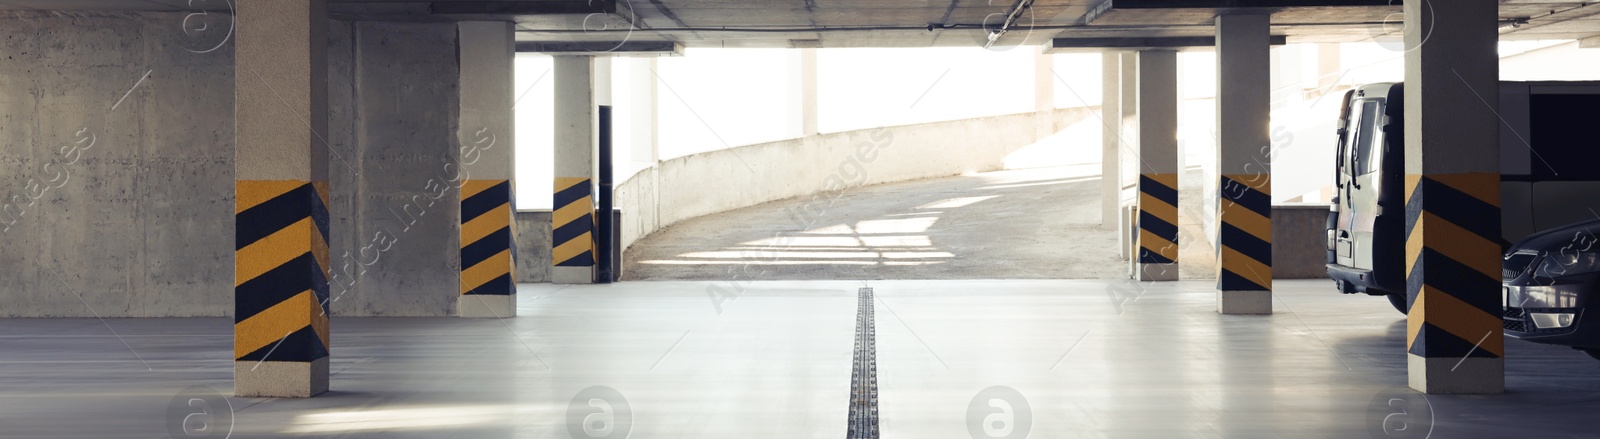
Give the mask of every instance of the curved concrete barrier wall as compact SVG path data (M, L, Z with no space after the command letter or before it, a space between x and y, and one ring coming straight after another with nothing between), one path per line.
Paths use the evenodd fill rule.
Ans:
M1002 169L1006 156L1077 123L1096 118L1096 107L1008 115L830 133L714 151L667 160L641 171L616 186L615 205L622 210L621 241L624 249L651 233L683 220L774 201L804 196L816 198L818 208L825 209L829 192L861 186ZM548 256L548 212L518 212L519 245L518 282L548 282Z
M831 133L709 152L663 161L658 166L642 171L616 187L617 206L624 211L621 240L624 248L648 234L683 220L787 198L817 195L821 204L826 204L824 193L859 186L1002 169L1004 157L1072 124L1095 117L1095 108L1067 109Z

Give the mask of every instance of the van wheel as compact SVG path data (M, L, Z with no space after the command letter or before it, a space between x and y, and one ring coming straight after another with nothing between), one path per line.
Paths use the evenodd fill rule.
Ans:
M1581 349L1581 350L1590 356L1600 361L1600 349L1589 348Z
M1392 292L1387 295L1388 300L1394 308L1403 314L1408 314L1407 294L1403 292Z

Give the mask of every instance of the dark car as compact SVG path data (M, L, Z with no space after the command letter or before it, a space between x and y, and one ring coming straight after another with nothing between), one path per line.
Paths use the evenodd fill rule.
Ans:
M1570 346L1600 360L1600 314L1600 300L1595 299L1600 293L1600 245L1596 242L1600 233L1600 219L1555 228L1531 235L1509 248L1505 255L1503 270L1504 329L1506 335L1532 342ZM1594 320L1585 320L1585 316L1594 316Z

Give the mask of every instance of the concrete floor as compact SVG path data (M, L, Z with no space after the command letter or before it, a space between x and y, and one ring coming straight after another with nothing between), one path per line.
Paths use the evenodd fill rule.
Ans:
M713 280L734 278L748 280L1015 279L1126 279L1127 263L1118 259L1116 232L1100 225L1100 164L1087 163L1055 167L1003 171L847 189L833 204L813 203L815 223L796 219L807 199L784 200L687 220L635 242L625 254L625 280ZM1201 232L1198 184L1181 193L1181 275L1189 280L1214 278L1214 253ZM1199 172L1193 171L1184 183L1198 183Z
M312 399L211 398L218 406L214 437L222 437L222 414L233 413L232 437L566 438L594 407L609 405L633 438L838 437L844 434L857 281L754 282L725 302L714 304L706 292L729 283L677 281L583 286L521 285L521 317L502 321L446 318L335 318L331 393ZM1018 392L1007 398L1019 427L1027 420L1030 438L1144 438L1363 437L1388 414L1368 407L1394 396L1422 403L1424 397L1405 391L1404 320L1381 299L1333 294L1325 281L1280 281L1275 316L1218 316L1210 281L1145 284L1122 281L875 281L881 424L884 438L967 438L972 400L984 389L999 385ZM184 418L191 385L231 393L230 321L220 319L0 319L0 437L163 438ZM1600 400L1600 363L1572 350L1511 340L1507 344L1507 394L1487 396L1427 396L1435 437L1597 437L1592 410Z

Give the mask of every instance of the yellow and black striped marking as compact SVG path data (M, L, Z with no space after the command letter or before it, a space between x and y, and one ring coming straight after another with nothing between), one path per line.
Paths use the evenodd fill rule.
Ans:
M1407 195L1406 214L1406 248L1407 292L1411 307L1408 318L1408 353L1426 358L1465 357L1499 358L1503 356L1501 285L1501 248L1497 238L1501 230L1499 175L1492 173L1406 175L1405 187Z
M515 291L514 277L511 193L511 180L468 180L461 188L461 294L509 295Z
M1224 291L1270 291L1272 283L1272 233L1270 179L1270 174L1235 174L1221 176L1219 188L1219 216L1218 289Z
M235 361L309 362L329 356L328 303L328 212L326 208L328 189L326 182L243 180L236 182L236 272L235 307Z
M553 249L552 254L553 265L560 267L589 267L595 265L594 220L591 180L587 178L556 178L552 220Z
M1138 220L1139 234L1139 264L1163 264L1176 263L1178 259L1178 205L1177 174L1148 174L1140 174L1139 188L1139 216Z

